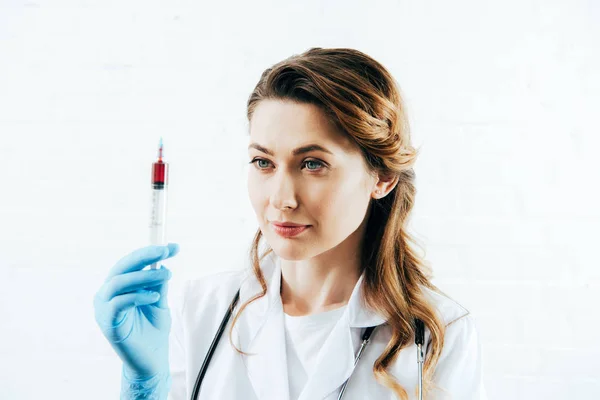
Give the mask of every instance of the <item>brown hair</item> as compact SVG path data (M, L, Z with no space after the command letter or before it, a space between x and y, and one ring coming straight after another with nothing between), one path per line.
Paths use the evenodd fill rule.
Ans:
M407 399L407 392L387 371L403 348L411 344L415 329L413 318L420 318L431 332L431 339L424 365L424 396L431 388L431 378L442 349L445 327L434 309L426 300L421 286L440 292L430 281L431 275L429 267L410 247L410 242L417 243L407 232L408 217L414 203L415 193L413 166L418 152L411 144L408 122L399 88L391 74L379 63L360 51L344 48L312 48L304 53L287 58L263 72L247 103L247 117L249 122L260 100L271 99L284 100L317 105L334 125L354 141L361 150L370 172L399 178L397 185L386 197L371 201L362 252L361 265L365 274L362 294L368 306L382 314L391 328L392 336L386 348L374 364L373 370L377 381L392 389L400 399ZM254 273L263 290L243 304L235 316L229 332L230 342L239 353L246 354L233 344L231 337L235 323L246 306L266 294L267 284L260 268L260 260L274 250L270 247L259 257L258 249L262 233L258 228L251 246L250 255Z

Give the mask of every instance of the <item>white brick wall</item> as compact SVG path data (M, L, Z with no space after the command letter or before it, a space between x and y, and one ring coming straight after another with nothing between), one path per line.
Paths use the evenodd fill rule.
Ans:
M0 293L0 398L17 400L38 398L91 399L117 398L121 363L99 332L93 318L92 297L112 265L121 255L146 244L149 209L149 169L159 137L164 136L166 156L172 167L169 198L169 239L181 245L181 254L166 264L175 272L173 286L187 278L239 266L257 225L245 191L246 143L245 101L264 67L313 46L359 48L383 63L395 75L407 100L415 144L423 151L416 167L418 196L411 226L434 269L435 283L469 309L477 318L484 349L485 379L491 399L600 399L599 292L598 229L600 218L598 109L600 105L600 6L594 1L535 1L303 2L295 5L278 2L201 3L188 1L0 1L0 169L4 186L0 196L0 270L3 284ZM217 219L242 227L233 232L218 227Z

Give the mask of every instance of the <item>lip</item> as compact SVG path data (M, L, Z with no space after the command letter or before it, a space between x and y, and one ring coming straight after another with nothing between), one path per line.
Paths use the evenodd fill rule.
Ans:
M275 223L273 223L273 230L279 235L283 237L288 238L296 236L308 229L310 225L283 226Z
M272 221L273 224L278 226L287 227L298 227L309 226L307 225L294 223L292 222L288 222Z

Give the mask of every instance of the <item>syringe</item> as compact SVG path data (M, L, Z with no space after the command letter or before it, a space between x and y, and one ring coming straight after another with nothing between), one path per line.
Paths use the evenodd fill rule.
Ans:
M152 195L152 205L150 223L150 243L153 245L167 245L166 236L166 221L167 199L168 177L168 163L163 162L163 145L161 136L160 140L158 154L158 160L152 164L152 177L151 181ZM153 263L150 268L153 269L158 269L158 263Z

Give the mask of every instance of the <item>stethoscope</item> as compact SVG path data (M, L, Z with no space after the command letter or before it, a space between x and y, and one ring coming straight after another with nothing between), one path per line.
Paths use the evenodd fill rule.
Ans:
M235 307L239 299L240 290L238 290L223 319L218 329L217 333L213 339L196 380L191 400L196 400L198 395L201 384L215 349L230 318L232 311ZM417 345L418 381L418 399L422 400L422 384L423 354L422 348L424 341L424 323L419 319L415 319L416 332L415 339L415 344ZM366 346L370 341L371 334L376 327L367 327L362 336L362 343L355 357L354 366L357 364ZM350 377L344 382L337 400L341 400Z

